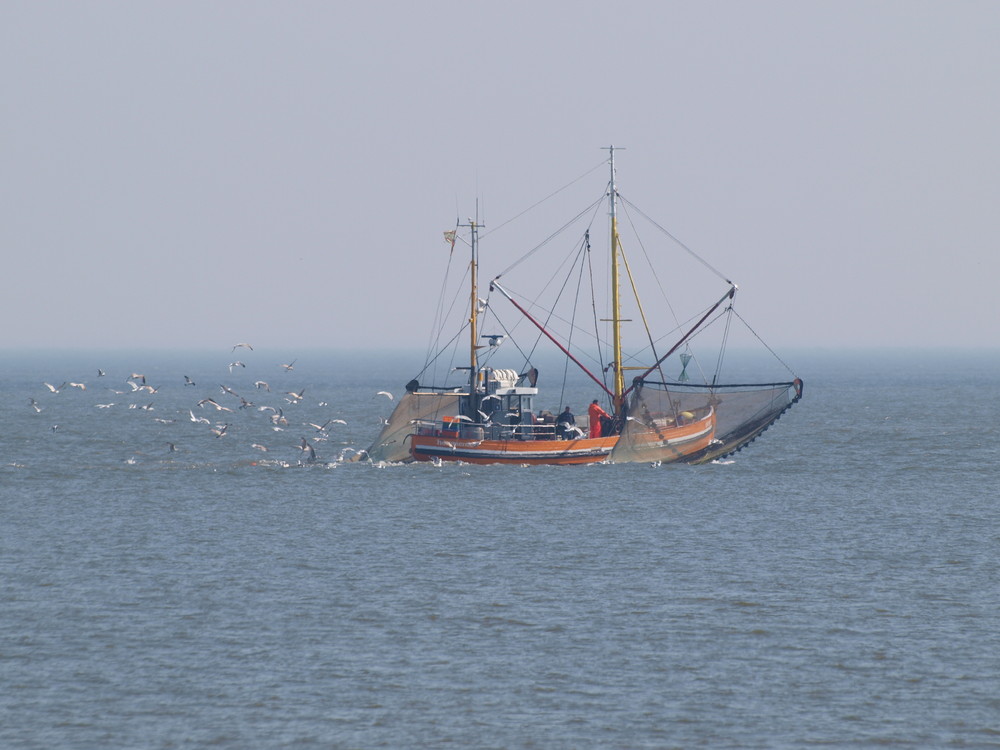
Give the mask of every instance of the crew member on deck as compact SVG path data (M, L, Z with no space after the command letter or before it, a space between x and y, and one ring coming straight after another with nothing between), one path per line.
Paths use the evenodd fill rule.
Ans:
M566 406L564 410L558 417L556 423L556 428L557 436L562 439L567 439L571 426L575 426L575 418L569 406Z
M589 438L596 438L602 437L602 418L610 418L610 415L599 405L599 401L595 399L588 408L589 420Z

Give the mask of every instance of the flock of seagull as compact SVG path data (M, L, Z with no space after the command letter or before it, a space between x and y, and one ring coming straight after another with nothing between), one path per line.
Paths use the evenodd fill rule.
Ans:
M296 460L276 459L265 463L286 467L319 464L330 466L343 462L353 453L355 461L365 453L342 442L334 458L321 462L316 446L331 441L333 430L347 426L347 420L335 415L311 421L307 415L299 416L302 404L306 403L306 388L273 392L269 383L261 378L252 381L252 391L233 382L200 386L191 376L184 375L183 388L199 394L180 409L176 402L163 405L163 412L174 416L154 416L153 421L161 425L189 422L205 431L199 435L230 441L246 438L246 446L253 455L269 454L272 450L260 436L265 429L275 434L274 451L299 451ZM156 397L162 387L148 382L145 373L131 372L120 387L104 386L103 390L115 396L123 396L129 410L153 413L161 403ZM57 386L45 381L41 384L52 397L69 388L87 392L86 383L66 381ZM162 450L171 455L179 451L178 438L170 432L168 441L163 435ZM247 363L236 359L228 364L229 373L249 370ZM276 366L282 377L294 371L297 359ZM36 397L28 397L29 406L39 415L47 408ZM107 410L117 406L114 399L93 404L94 408ZM249 343L242 342L233 345L231 353L241 350L255 351ZM395 399L390 391L377 391L371 399L386 398L390 402ZM317 405L329 414L330 404L318 400ZM106 370L97 369L97 378L108 378ZM124 462L131 465L138 462L134 453ZM296 440L286 439L283 433L298 433ZM62 428L54 423L50 428L54 433ZM194 450L201 451L205 445L203 440ZM149 451L135 451L139 455L146 455ZM247 462L256 465L263 458ZM211 388L211 396L205 392L204 388ZM91 384L91 393L98 389Z

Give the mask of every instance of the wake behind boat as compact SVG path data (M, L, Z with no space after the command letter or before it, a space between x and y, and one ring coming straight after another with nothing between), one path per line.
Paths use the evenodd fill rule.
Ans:
M480 297L480 235L484 227L474 218L444 234L453 251L459 240L467 244L471 253L463 285L469 295L458 331L441 346L431 345L423 370L406 386L406 393L367 454L372 461L456 461L485 464L581 464L599 462L704 462L736 452L757 437L802 396L802 380L724 384L720 371L734 316L735 286L652 221L652 225L725 282L725 292L682 321L673 303L647 308L639 300L640 281L651 281L663 291L657 270L634 274L619 232L620 195L616 184L615 148L609 150L610 179L601 197L491 280L486 297ZM541 407L536 360L542 358L545 345L587 376L601 394L584 414ZM516 292L506 279L566 232L590 216L590 221L560 260L561 274L545 275L538 289L539 270L529 270L526 278L537 286L533 293ZM697 360L691 345L720 324L723 332L715 373L692 384L689 371ZM608 205L608 257L602 267L593 263L589 233L602 205ZM442 294L436 342L443 340L448 298ZM665 334L652 331L653 315L674 318ZM441 385L426 385L420 381L443 367L447 364ZM607 303L585 298L584 291L609 289ZM667 364L680 364L682 373L674 380L665 376ZM462 340L466 342L465 363L454 365ZM629 312L624 313L623 287L631 291ZM626 342L625 326L643 330ZM649 259L645 242L637 240L638 253ZM646 215L627 202L636 214Z

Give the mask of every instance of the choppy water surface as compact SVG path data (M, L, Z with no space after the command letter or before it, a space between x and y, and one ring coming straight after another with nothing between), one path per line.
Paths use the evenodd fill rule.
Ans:
M828 355L802 355L806 397L748 450L723 463L700 467L603 466L542 468L341 464L335 458L368 445L392 405L375 391L398 389L413 373L383 370L385 358L302 357L290 374L272 364L233 373L204 354L134 361L73 354L10 358L0 371L5 423L0 451L0 746L13 748L378 747L616 748L723 747L1000 747L999 485L1000 357L989 355L872 357L866 363ZM298 469L299 439L330 418L344 418L317 447L318 464ZM195 404L208 395L229 408L219 383L252 397L255 408L215 413ZM300 404L282 404L291 424L280 433L257 407L304 388ZM137 366L160 391L135 393L123 381ZM41 383L87 382L52 395ZM272 394L252 388L265 371ZM188 409L214 424L191 423ZM208 429L229 422L219 439Z

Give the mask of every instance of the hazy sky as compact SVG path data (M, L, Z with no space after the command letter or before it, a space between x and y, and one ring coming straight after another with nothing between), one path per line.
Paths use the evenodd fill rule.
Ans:
M244 340L262 348L423 346L443 268L442 232L481 203L496 224L598 163L608 143L626 147L617 160L622 192L741 285L740 311L773 346L1000 346L1000 320L995 303L1000 185L1000 2L798 2L370 2L10 2L0 3L0 307L0 347L228 347Z

